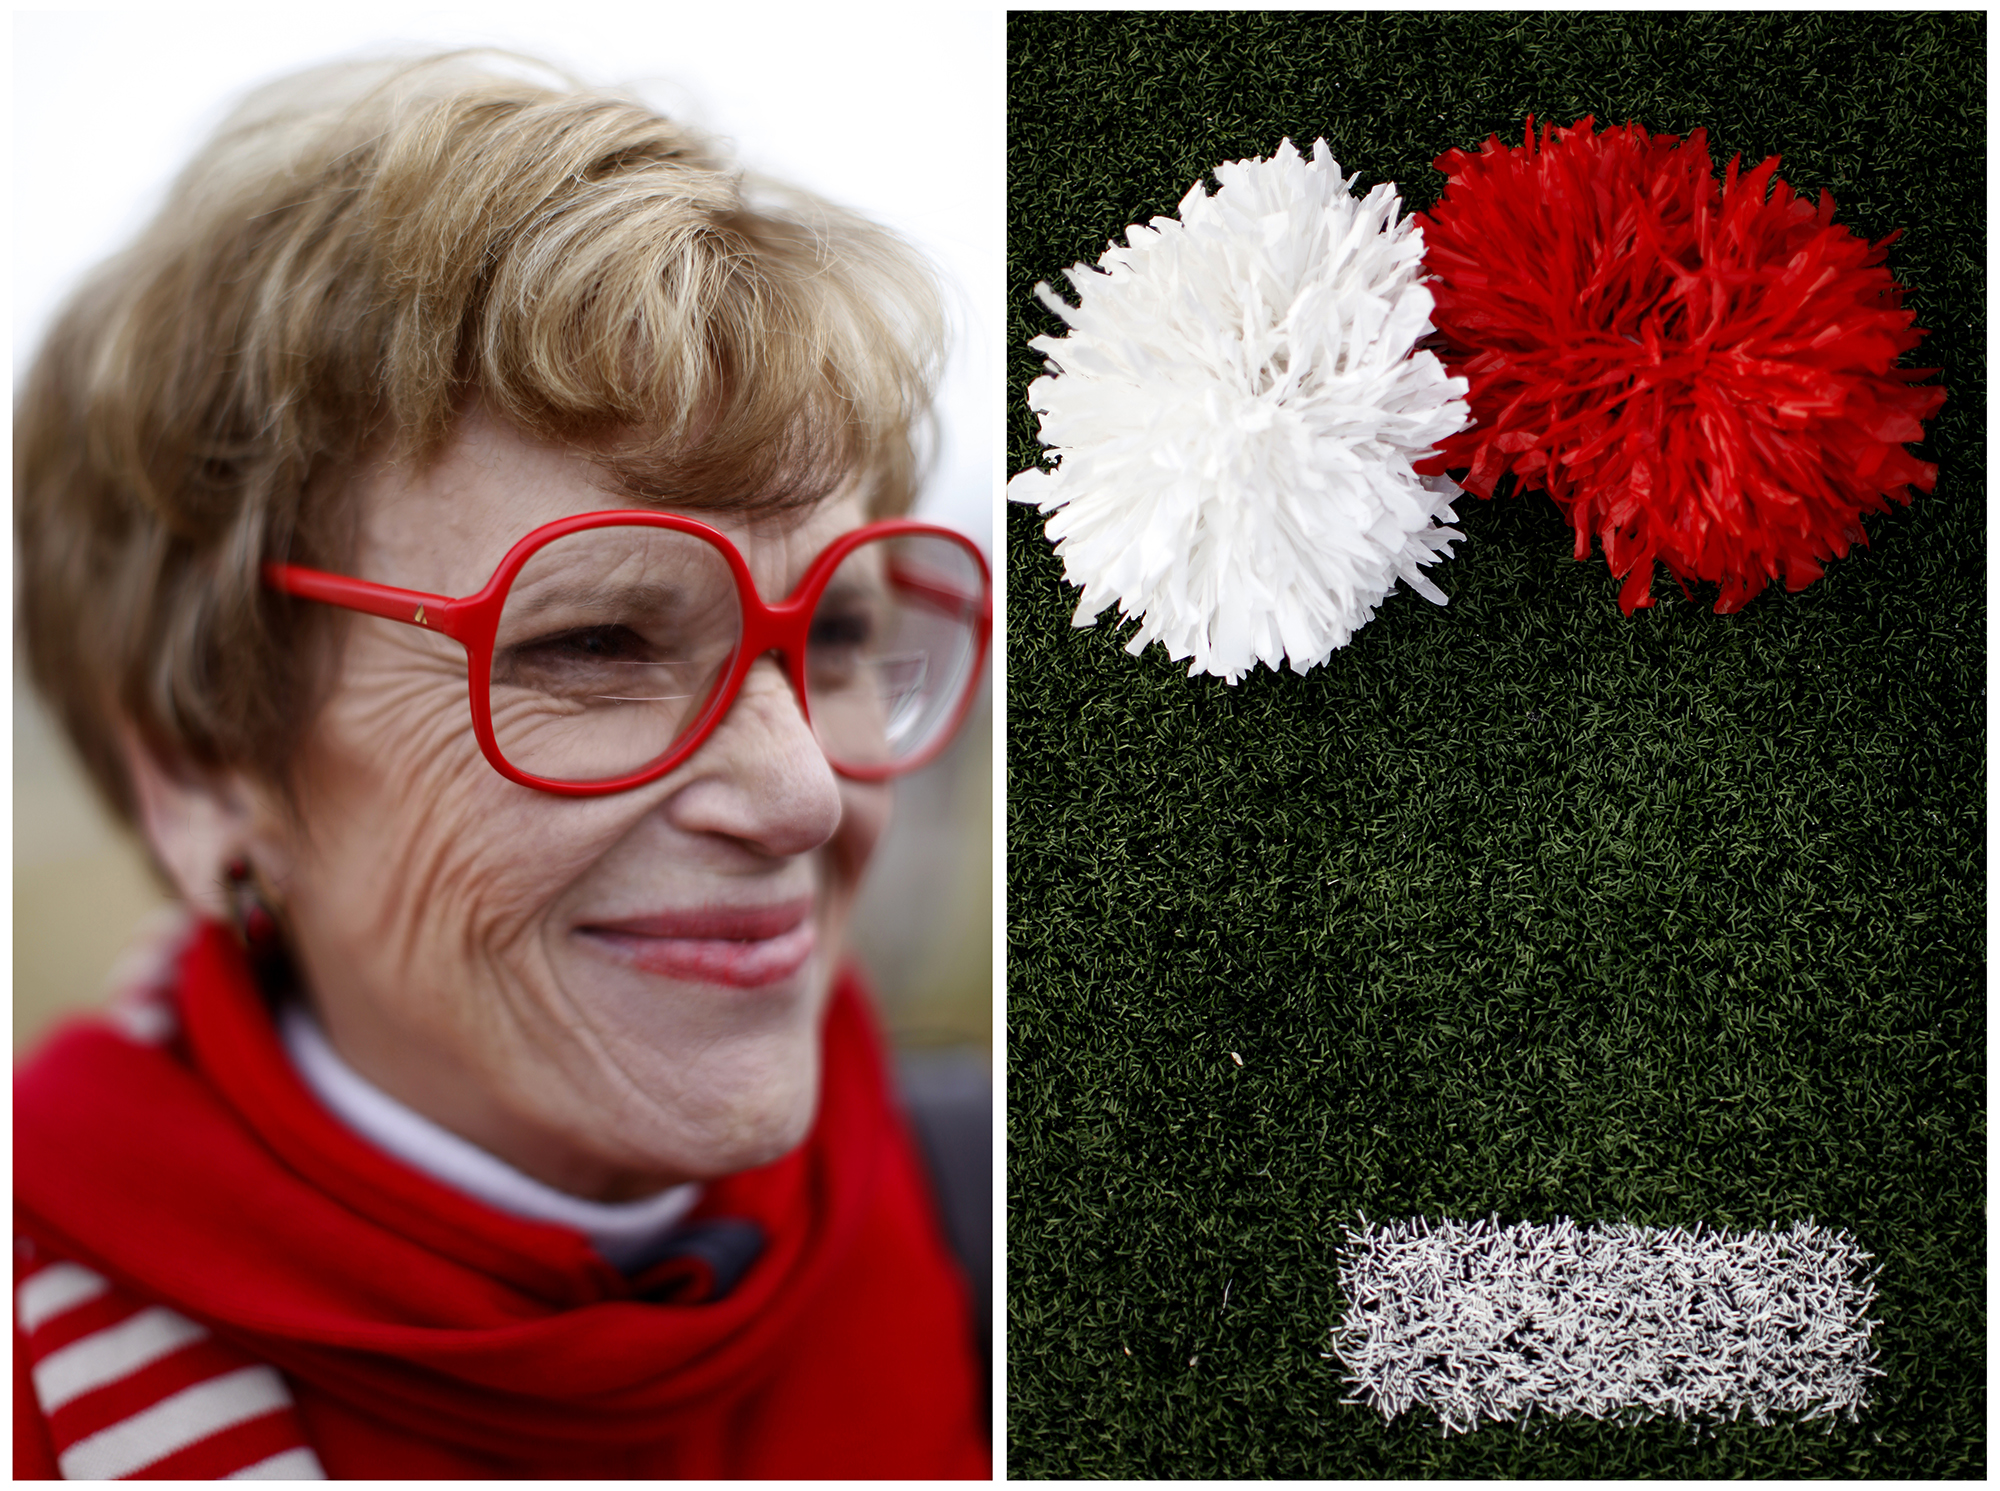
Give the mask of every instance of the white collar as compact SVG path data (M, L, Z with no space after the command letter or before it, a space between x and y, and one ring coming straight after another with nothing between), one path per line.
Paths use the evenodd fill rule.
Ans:
M691 1182L636 1201L607 1203L566 1194L527 1175L399 1102L356 1073L334 1050L310 1011L296 1001L280 1010L277 1027L296 1072L332 1114L364 1139L436 1180L504 1212L529 1219L568 1226L586 1234L598 1252L622 1271L658 1254L657 1242L674 1229L699 1199L701 1186Z

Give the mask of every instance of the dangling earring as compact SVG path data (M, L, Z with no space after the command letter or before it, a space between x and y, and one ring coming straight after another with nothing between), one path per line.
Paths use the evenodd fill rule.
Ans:
M223 870L231 913L231 919L239 937L247 947L255 947L274 937L277 931L276 919L263 896L248 860L240 856L230 860Z
M246 952L254 978L267 995L276 995L289 980L290 967L279 923L248 860L240 856L230 860L224 869L224 879L234 928Z

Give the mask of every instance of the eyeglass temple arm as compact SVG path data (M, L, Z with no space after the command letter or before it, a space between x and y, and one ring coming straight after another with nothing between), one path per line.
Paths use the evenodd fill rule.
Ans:
M304 599L317 601L456 636L455 625L464 603L446 597L387 586L272 560L262 567L266 583L278 591Z
M933 610L950 615L977 617L990 624L991 610L990 590L980 593L970 593L946 579L922 568L892 561L889 567L889 580L898 592L918 603L927 603Z

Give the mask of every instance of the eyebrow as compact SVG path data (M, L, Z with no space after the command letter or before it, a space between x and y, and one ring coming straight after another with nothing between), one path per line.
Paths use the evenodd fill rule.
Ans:
M548 581L509 589L507 615L531 617L564 607L600 606L627 609L664 609L684 600L689 593L686 587L640 582L622 585L586 582Z

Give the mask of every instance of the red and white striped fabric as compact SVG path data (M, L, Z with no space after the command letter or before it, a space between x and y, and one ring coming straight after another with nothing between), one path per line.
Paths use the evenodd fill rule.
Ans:
M64 1479L326 1479L325 1472L305 1437L290 1389L275 1368L212 1336L203 1326L172 1310L137 1299L88 1267L40 1254L28 1239L16 1239L16 1320L30 1362L33 1387Z

